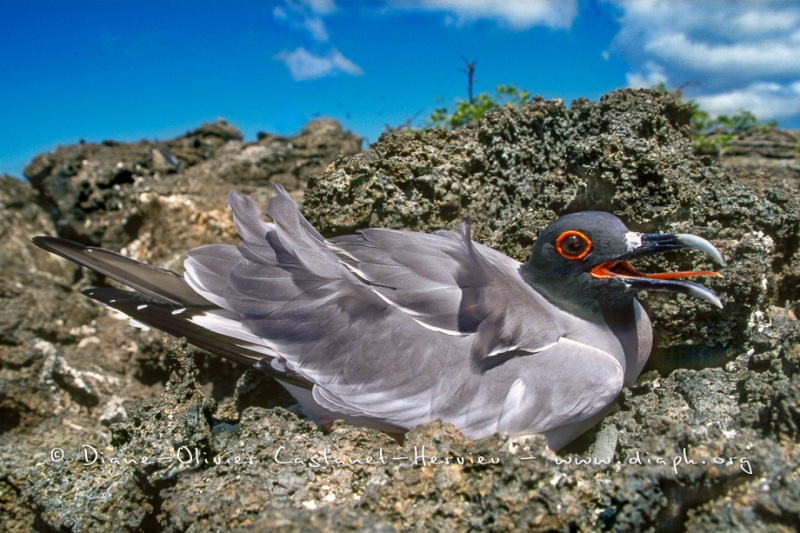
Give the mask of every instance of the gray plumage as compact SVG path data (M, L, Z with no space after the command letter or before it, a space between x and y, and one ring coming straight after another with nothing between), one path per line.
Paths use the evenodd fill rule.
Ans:
M276 196L268 203L267 214L274 222L263 222L254 201L231 192L228 197L242 246L206 245L189 251L184 276L136 262L115 253L47 237L35 237L34 243L130 286L135 292L107 288L86 290L87 295L125 313L138 322L186 338L195 345L263 371L279 380L319 423L339 418L388 430L400 430L437 419L453 423L472 439L498 432L519 435L544 432L551 448L558 448L589 428L612 403L623 386L633 383L649 356L653 336L648 318L634 297L639 289L680 291L720 304L715 295L702 286L661 275L657 278L627 270L625 258L688 247L719 254L708 242L693 236L671 236L653 245L655 236L630 233L617 218L605 213L582 213L561 218L542 233L526 265L471 240L468 222L457 230L426 234L386 229L365 229L358 234L325 240L302 216L288 195L278 186ZM564 256L567 244L580 247L579 240L553 245L568 227L591 237L591 254L579 259Z

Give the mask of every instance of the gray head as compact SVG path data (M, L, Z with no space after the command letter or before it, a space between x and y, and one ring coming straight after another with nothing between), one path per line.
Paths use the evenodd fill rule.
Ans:
M692 276L720 276L716 273L704 271L645 274L637 271L628 261L640 257L688 248L705 251L721 264L725 264L720 254L712 244L697 236L685 234L644 234L630 231L618 217L604 212L589 211L566 215L553 222L540 234L533 247L530 259L523 267L523 273L527 281L543 294L553 303L572 313L583 315L630 304L636 293L642 290L656 290L678 292L704 299L722 308L720 300L714 292L698 284L677 279Z

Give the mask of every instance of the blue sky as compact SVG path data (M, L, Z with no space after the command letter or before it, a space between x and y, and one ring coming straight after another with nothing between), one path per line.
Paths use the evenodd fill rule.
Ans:
M463 58L476 61L475 92L493 92L497 85L510 83L547 98L595 100L613 89L663 82L672 87L693 81L683 92L714 114L750 109L761 119L778 120L782 127L800 128L800 3L796 1L518 0L373 0L362 2L337 0L213 1L79 1L0 0L0 172L21 176L24 165L37 153L80 141L168 139L221 117L240 128L249 141L260 131L295 134L307 120L323 116L338 119L344 127L374 142L386 125L397 126L412 118L412 125L421 125L433 109L468 97Z

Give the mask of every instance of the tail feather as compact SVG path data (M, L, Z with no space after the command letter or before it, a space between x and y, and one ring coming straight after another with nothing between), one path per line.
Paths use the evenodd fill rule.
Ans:
M257 350L246 347L249 343L241 337L247 337L249 332L243 331L242 336L226 335L213 330L196 322L197 317L217 310L216 306L194 307L184 307L152 301L134 292L112 288L95 288L82 292L87 296L107 306L118 310L137 322L158 329L176 337L185 337L189 343L240 364L256 369L275 378L309 389L312 385L306 380L277 363L276 357L267 355Z
M39 236L32 239L33 243L40 247L117 281L135 290L136 292L107 287L85 290L85 295L128 316L137 323L160 330L177 337L185 337L189 343L235 362L261 371L268 375L304 388L311 388L310 383L281 364L280 359L267 345L261 343L235 319L223 320L224 311L190 287L183 276L169 270L145 264L111 251L85 245L57 237ZM236 247L229 247L236 253Z
M70 260L119 282L161 302L182 305L210 305L208 301L192 289L186 282L182 276L172 271L145 264L111 251L95 247L90 247L71 241L55 237L39 236L32 239L33 243L41 248Z

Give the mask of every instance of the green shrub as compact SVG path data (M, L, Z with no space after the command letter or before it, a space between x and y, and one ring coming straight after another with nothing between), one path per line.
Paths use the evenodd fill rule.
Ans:
M732 116L722 115L714 117L704 110L693 99L687 102L692 108L693 143L696 152L706 154L723 154L727 152L729 142L733 137L737 133L757 128L764 130L769 130L777 127L777 122L761 122L751 111L742 109ZM684 100L680 89L670 91L663 83L653 87L672 94L679 100Z
M428 127L442 127L452 129L461 127L474 120L480 119L489 110L506 105L517 106L528 102L531 98L530 92L523 90L519 90L511 84L498 86L494 96L485 93L481 93L471 101L460 101L456 103L455 109L451 112L445 107L435 109L428 119Z
M761 122L752 112L743 109L732 115L713 116L703 109L693 100L686 101L692 108L693 143L696 152L710 154L724 154L728 149L728 144L735 134L755 128L767 130L777 128L777 122ZM452 111L445 107L435 109L427 120L427 127L436 127L454 129L461 127L475 120L482 118L487 111L503 106L518 106L531 100L531 95L528 91L518 89L512 84L498 86L493 94L481 93L470 101L458 101ZM671 90L662 83L653 88L673 94L679 100L684 101L681 89ZM796 149L800 154L800 139Z

